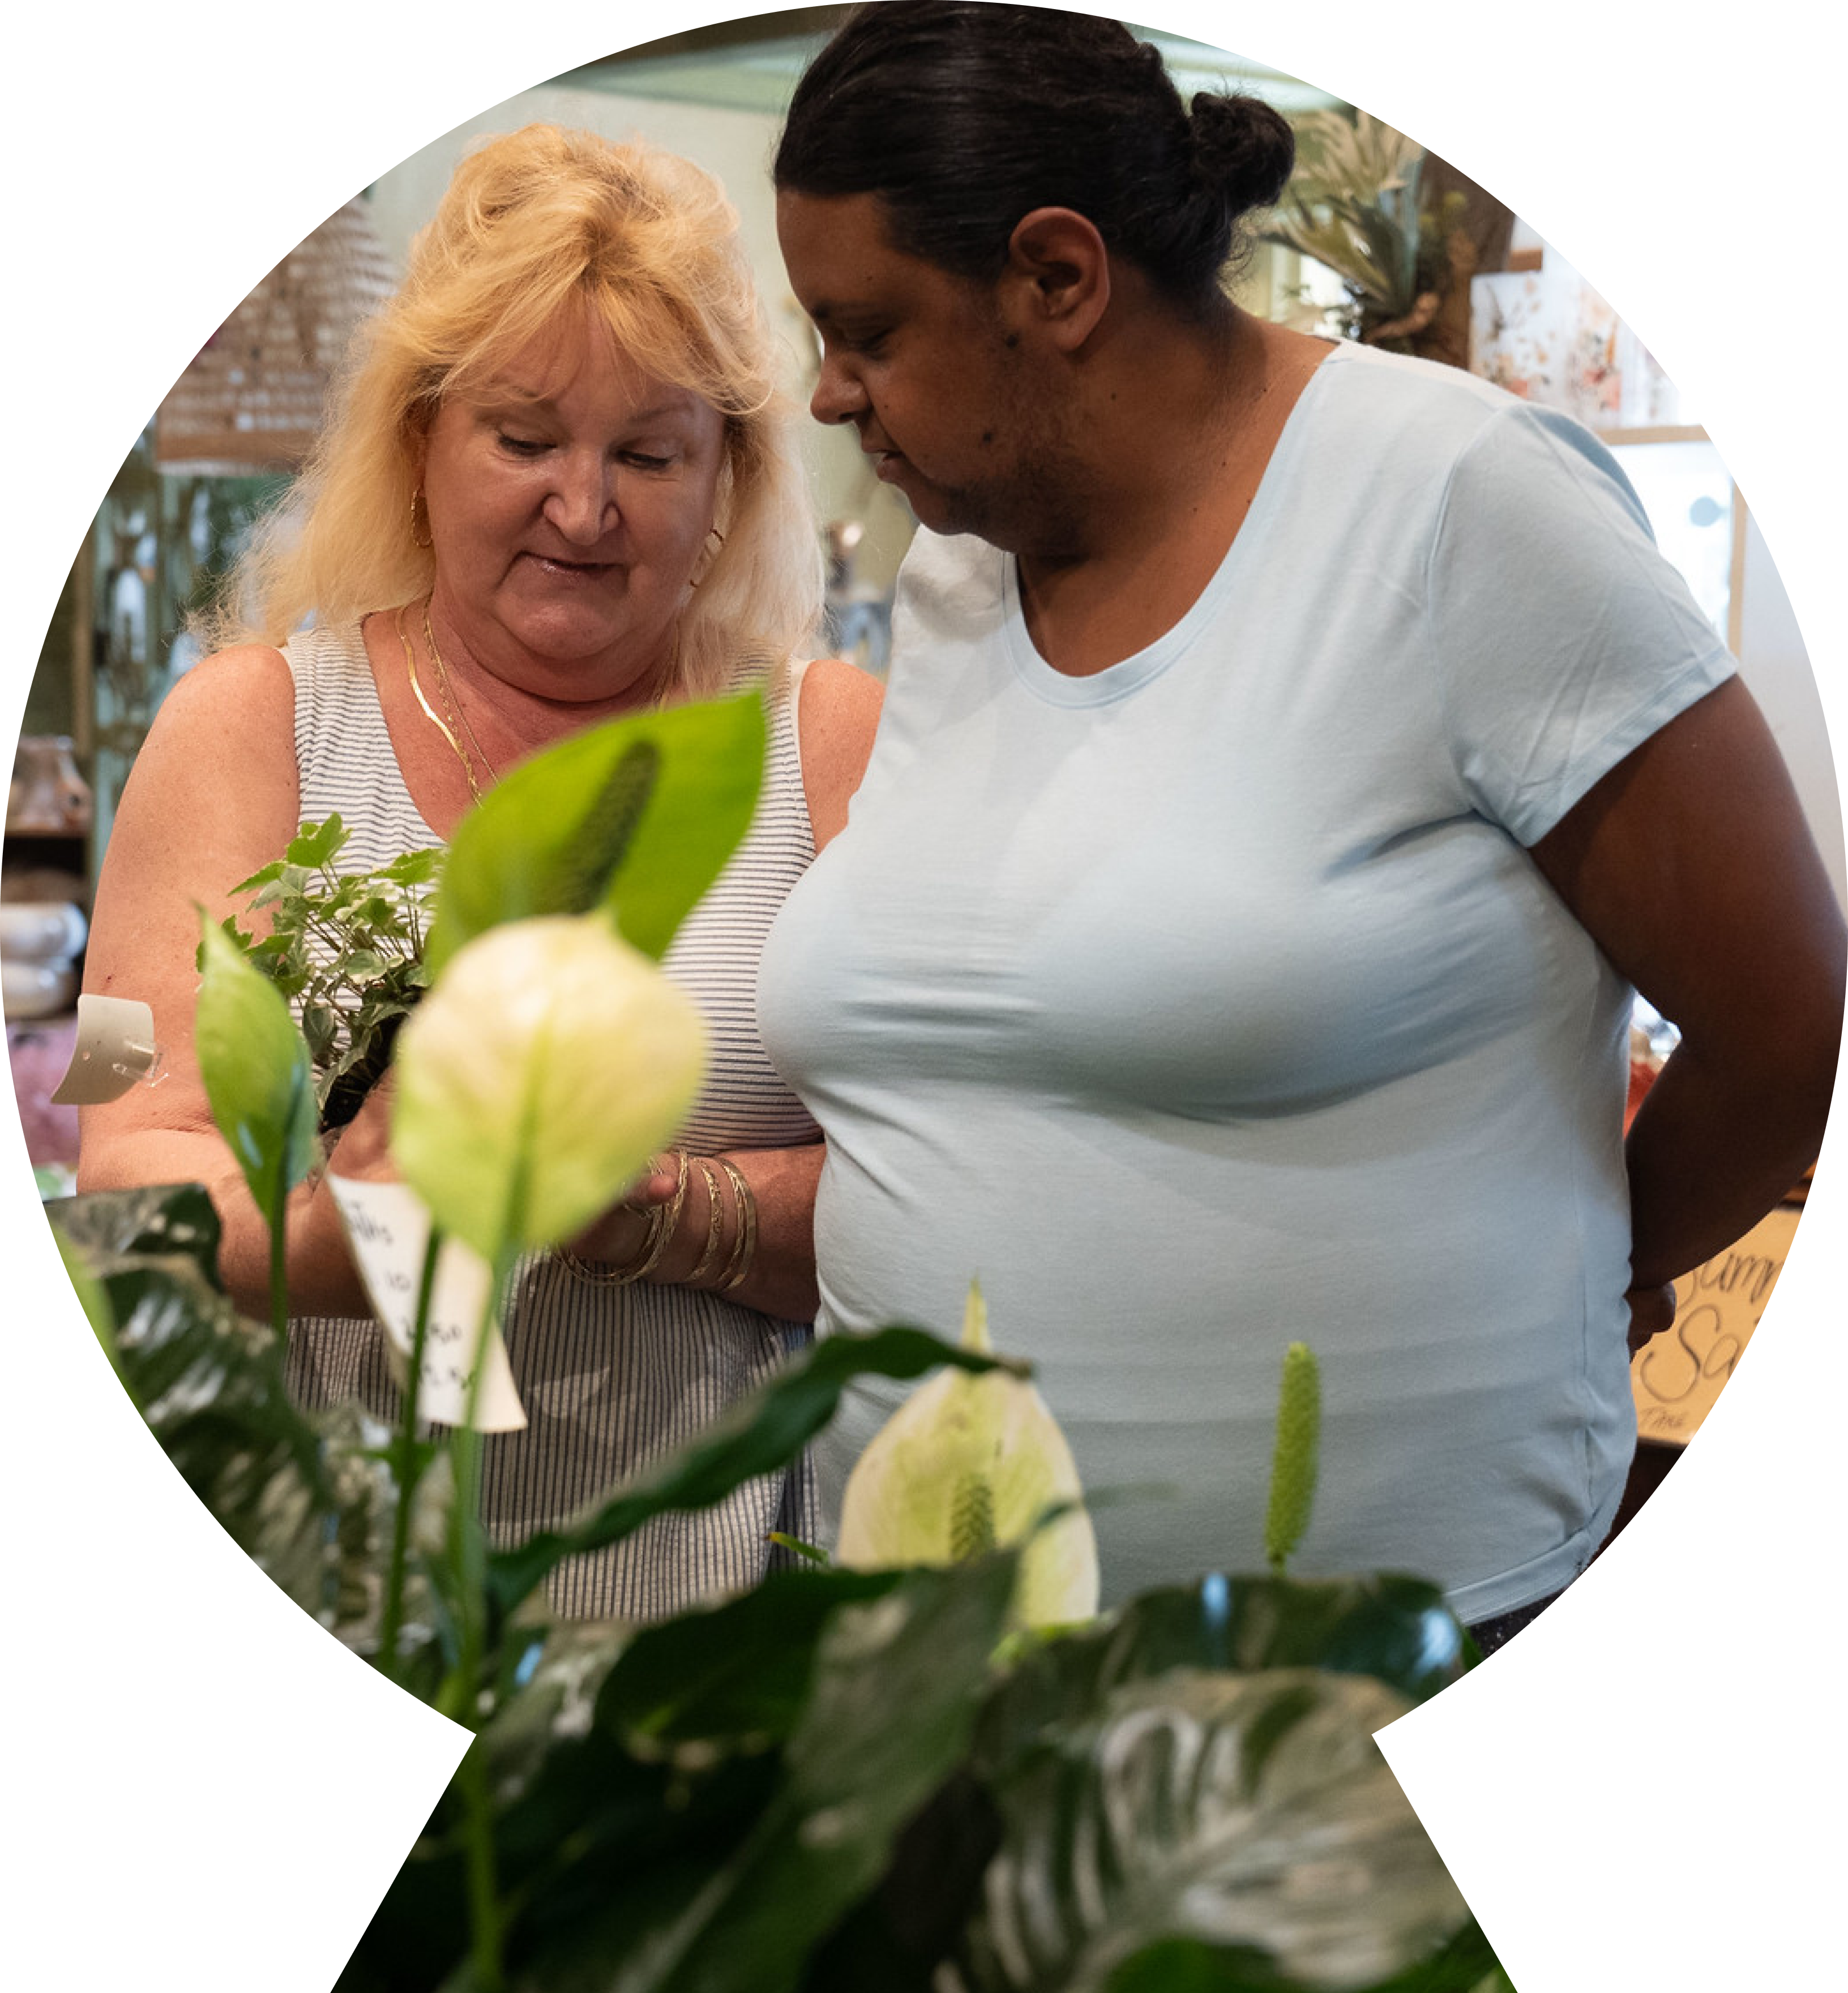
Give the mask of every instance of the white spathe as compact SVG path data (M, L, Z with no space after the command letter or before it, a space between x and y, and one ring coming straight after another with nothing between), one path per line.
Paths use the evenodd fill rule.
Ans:
M399 1171L429 1205L438 1224L495 1264L507 1251L552 1246L572 1237L613 1202L675 1133L698 1090L707 1056L705 1026L690 1000L599 914L540 917L500 925L471 940L454 957L403 1028L393 1062L398 1089L391 1140Z
M1016 1625L1048 1628L1088 1620L1098 1611L1099 1577L1095 1540L1069 1444L1040 1393L1024 1379L1003 1369L975 1374L947 1368L911 1395L873 1437L858 1460L845 1488L835 1555L840 1564L863 1570L948 1564L1028 1537L1012 1610ZM985 1304L977 1285L971 1284L961 1340L965 1349L992 1354ZM1056 1521L1039 1526L1048 1509L1070 1504Z

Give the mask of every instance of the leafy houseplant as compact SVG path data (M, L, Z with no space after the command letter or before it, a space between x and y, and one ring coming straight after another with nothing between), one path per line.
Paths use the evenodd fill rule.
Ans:
M1467 299L1475 252L1461 226L1467 201L1453 191L1433 207L1422 201L1419 185L1424 153L1415 142L1365 113L1329 110L1308 113L1296 122L1299 161L1284 199L1262 239L1296 251L1332 270L1342 282L1347 301L1335 315L1342 336L1366 344L1467 364ZM1460 303L1464 315L1464 338L1460 352L1450 323Z
M429 983L422 955L428 902L440 871L442 853L437 848L413 851L369 873L342 871L336 863L350 834L336 813L319 823L306 822L281 857L231 890L248 901L246 914L268 914L267 929L261 936L231 917L223 931L295 1007L314 1071L319 1126L324 1133L343 1127L387 1068L398 1027Z
M283 1391L279 1333L240 1318L216 1283L217 1215L197 1186L80 1197L49 1207L86 1308L124 1383L178 1468L234 1538L304 1609L405 1688L473 1729L474 1742L342 1976L349 1993L571 1993L595 1988L637 1993L1152 1993L1153 1988L1467 1993L1498 1983L1494 1959L1371 1741L1373 1730L1457 1677L1468 1651L1436 1587L1406 1576L1299 1584L1283 1570L1313 1479L1313 1376L1295 1359L1265 1575L1180 1582L1074 1627L1020 1627L1021 1563L1066 1517L1009 1508L1004 1463L976 1493L960 1470L949 1491L965 1526L939 1561L865 1570L808 1563L719 1604L654 1625L547 1623L543 1582L561 1557L621 1539L664 1511L698 1508L797 1458L856 1376L1002 1378L1017 1365L907 1326L825 1340L680 1455L558 1529L490 1545L474 1514L475 1434L417 1425L414 1357L404 1427L387 1434L352 1407L305 1416ZM483 942L542 960L563 921L574 949L656 955L748 821L763 734L753 700L623 721L565 744L537 779L509 778L457 832L427 933L431 994L400 1034L395 1146L435 1218L493 1262L573 1226L585 1202L620 1191L672 1107L657 1102L617 1140L558 1107L548 1061L560 1034L587 1030L620 1068L627 1040L603 1033L598 993L558 979L479 1062L455 1056L473 1007L492 1010ZM300 1085L244 1086L239 1127L255 1156L289 1155L299 1136ZM499 1175L449 1167L455 1116L478 1112L485 1086L522 1137L491 1148ZM1010 1425L1014 1411L938 1394L967 1431ZM259 978L235 949L208 956L207 979ZM928 1434L907 1441L933 1502ZM474 1094L465 1105L446 1082L459 1064Z

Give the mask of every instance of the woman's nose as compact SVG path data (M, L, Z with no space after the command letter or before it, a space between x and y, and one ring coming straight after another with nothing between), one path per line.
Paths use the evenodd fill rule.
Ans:
M577 545L593 545L617 522L615 467L600 456L565 458L559 465L557 480L545 504L545 517L558 532Z
M825 424L839 424L852 419L869 405L861 381L835 357L824 357L810 404L813 419Z

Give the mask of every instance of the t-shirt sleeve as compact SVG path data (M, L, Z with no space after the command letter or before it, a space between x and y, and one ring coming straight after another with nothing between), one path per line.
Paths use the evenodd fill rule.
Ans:
M1734 673L1734 661L1676 570L1657 550L1640 501L1611 453L1580 425L1553 412L1517 404L1494 414L1457 457L1432 542L1426 598L1440 697L1453 758L1474 806L1529 846L1546 834L1604 774L1682 710Z

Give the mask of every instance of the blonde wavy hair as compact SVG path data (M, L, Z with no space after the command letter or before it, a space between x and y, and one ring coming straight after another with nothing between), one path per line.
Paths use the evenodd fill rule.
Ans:
M775 667L812 637L821 610L823 555L793 437L793 408L776 386L776 350L737 236L737 217L715 179L686 161L644 145L619 145L593 134L536 124L482 142L459 166L434 220L416 237L403 285L356 336L315 450L280 506L260 526L201 631L210 648L241 641L279 644L311 615L328 624L415 598L432 586L434 554L413 540L412 508L422 439L445 398L485 381L581 303L588 303L618 350L647 372L694 392L724 417L726 449L716 519L723 538L681 617L676 660L677 689L689 697L710 695L739 666Z

